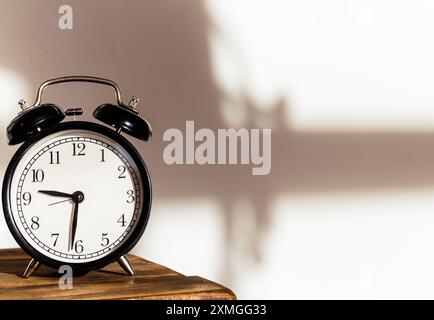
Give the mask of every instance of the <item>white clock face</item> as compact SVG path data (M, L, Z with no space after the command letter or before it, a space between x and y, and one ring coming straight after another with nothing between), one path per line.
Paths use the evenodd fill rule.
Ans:
M55 133L40 140L26 152L17 165L11 181L10 198L12 215L19 232L31 246L42 254L57 261L75 263L91 262L102 258L110 253L126 241L136 226L142 208L143 190L139 171L134 161L121 145L106 136L87 130L72 129Z

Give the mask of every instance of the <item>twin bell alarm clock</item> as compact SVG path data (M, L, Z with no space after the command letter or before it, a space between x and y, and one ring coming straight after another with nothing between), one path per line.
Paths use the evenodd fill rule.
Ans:
M70 76L45 81L39 86L34 104L28 107L24 101L20 101L22 110L7 128L7 137L10 145L22 144L12 158L5 173L2 192L3 208L7 225L16 241L32 259L23 274L26 279L42 264L56 269L68 264L74 272L83 273L117 261L127 274L134 275L134 270L126 255L139 240L145 229L150 214L151 200L151 181L145 162L133 145L124 137L128 135L144 141L149 141L152 133L150 124L140 116L135 108L139 98L133 97L128 105L123 104L120 89L112 80L85 76ZM108 85L115 90L117 104L104 103L94 110L93 117L103 124L77 120L84 111L80 108L63 108L51 103L41 103L43 90L48 86L68 82L87 82Z

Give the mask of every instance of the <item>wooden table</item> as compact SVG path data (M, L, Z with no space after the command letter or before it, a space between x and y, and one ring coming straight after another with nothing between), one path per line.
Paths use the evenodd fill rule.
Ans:
M30 259L21 249L0 249L0 299L178 299L207 299L211 300L222 299L237 299L232 291L218 284L196 276L185 276L168 268L132 255L128 256L137 274L132 277L126 275L117 263L112 264L101 270L92 271L85 275L73 278L73 289L59 289L59 275L56 270L43 266L34 273L28 280L21 277L22 273Z

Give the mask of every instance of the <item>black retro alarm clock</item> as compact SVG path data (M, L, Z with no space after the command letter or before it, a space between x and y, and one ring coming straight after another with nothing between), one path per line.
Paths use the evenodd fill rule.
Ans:
M138 241L145 229L149 217L151 204L151 182L145 162L133 146L122 134L124 133L144 141L150 141L152 131L148 122L139 116L135 108L139 98L133 97L128 105L123 104L120 89L116 83L106 79L84 76L70 76L45 81L38 89L35 103L27 108L25 101L20 101L22 110L7 128L7 137L10 145L22 144L13 157L5 173L2 192L3 208L7 224L16 241L32 258L23 276L27 278L42 264L55 268L65 265L71 266L74 272L83 273L117 261L130 276L135 273L126 255ZM117 104L102 104L93 113L94 117L108 126L100 125L92 122L75 120L84 112L81 108L63 109L55 104L41 103L42 93L47 86L67 82L91 82L110 86L115 89ZM62 121L72 115L73 121Z

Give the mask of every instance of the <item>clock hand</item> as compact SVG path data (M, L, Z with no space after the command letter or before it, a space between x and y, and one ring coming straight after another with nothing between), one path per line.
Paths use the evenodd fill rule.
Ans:
M81 191L77 191L73 193L71 198L74 203L73 210L72 222L70 232L70 242L69 246L70 250L72 250L74 246L76 232L77 226L78 215L78 211L79 203L83 201L84 199L84 195Z
M70 230L70 250L72 250L74 245L76 232L77 225L78 211L79 202L75 201L74 202L73 213L71 229Z
M63 200L55 202L48 204L48 206L50 206L65 202L70 201L72 200L70 199L67 199Z
M62 192L50 190L40 190L37 192L53 196L59 197L63 197L72 198L73 196L74 195Z

